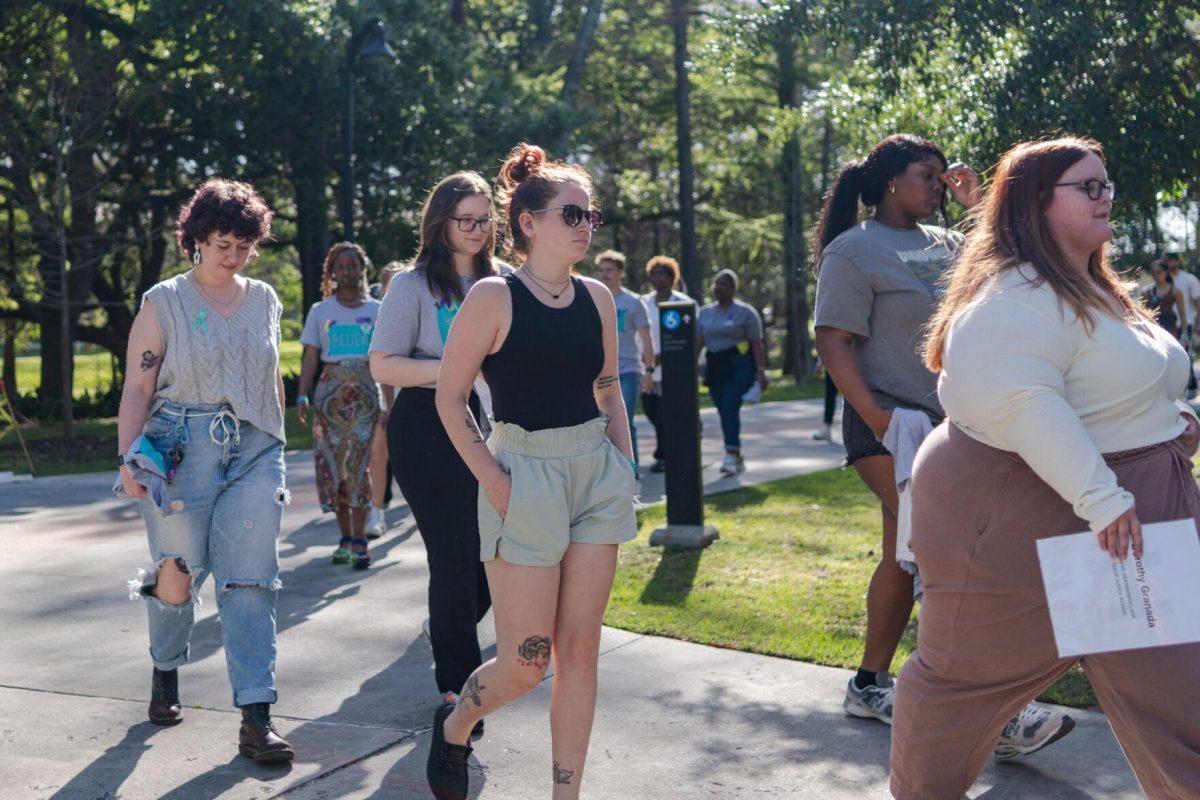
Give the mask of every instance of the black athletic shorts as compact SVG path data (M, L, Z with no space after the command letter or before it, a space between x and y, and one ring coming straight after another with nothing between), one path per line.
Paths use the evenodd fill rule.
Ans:
M862 417L846 401L843 405L842 423L843 441L846 453L844 465L849 466L858 460L866 457L892 454L882 444ZM935 428L942 420L933 416L927 412Z

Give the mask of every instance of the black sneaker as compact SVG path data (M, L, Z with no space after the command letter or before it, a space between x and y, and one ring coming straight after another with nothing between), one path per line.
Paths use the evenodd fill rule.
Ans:
M447 743L444 738L444 720L455 710L455 704L444 703L435 712L429 755L427 761L427 780L434 797L438 800L466 800L469 788L467 761L473 749L468 745L462 746Z

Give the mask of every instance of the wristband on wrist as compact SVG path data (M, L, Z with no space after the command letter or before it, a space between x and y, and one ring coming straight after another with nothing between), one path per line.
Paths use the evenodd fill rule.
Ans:
M296 403L298 404L302 403L306 404L310 404L310 400L306 394L302 394L297 397Z

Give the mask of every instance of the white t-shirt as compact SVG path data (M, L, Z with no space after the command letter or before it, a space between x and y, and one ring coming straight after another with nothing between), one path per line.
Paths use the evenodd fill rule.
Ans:
M1200 299L1200 278L1180 268L1178 273L1173 276L1174 284L1183 294L1185 302L1185 311L1180 320L1181 325L1196 325L1197 312L1195 302Z
M1195 414L1181 399L1186 387L1189 361L1185 351L1169 332L1150 322L1129 323L1098 311L1093 313L1095 327L1091 333L1069 307L1062 304L1049 284L1036 285L1033 267L1026 265L1001 272L954 321L945 342L938 394L949 420L973 438L993 447L1020 455L1035 473L1067 501L1094 532L1102 530L1133 505L1134 497L1122 488L1100 454L1126 451L1178 438L1187 425L1180 412Z
M656 354L661 353L661 322L657 307L658 303L656 291L652 291L644 295L641 299L645 307L651 334L652 343ZM672 289L669 300L663 302L684 302L692 300L687 295ZM656 383L660 383L662 378L661 366L656 366L653 375L653 379Z

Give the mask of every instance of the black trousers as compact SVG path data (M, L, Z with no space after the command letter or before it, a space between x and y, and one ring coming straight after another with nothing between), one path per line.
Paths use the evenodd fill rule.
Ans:
M439 692L460 692L467 678L482 662L476 626L492 605L485 573L481 562L477 510L478 484L449 439L434 406L434 390L407 387L398 392L387 425L389 459L399 487L411 509L427 553L430 578L428 596L430 631L435 667L435 678ZM478 416L478 399L472 394L472 410Z
M653 459L660 462L663 458L663 449L660 436L659 424L660 416L661 395L656 393L642 393L640 397L643 412L655 429L655 449L653 453Z
M823 421L826 426L831 426L835 415L838 390L828 371L826 371L824 379L824 412Z

